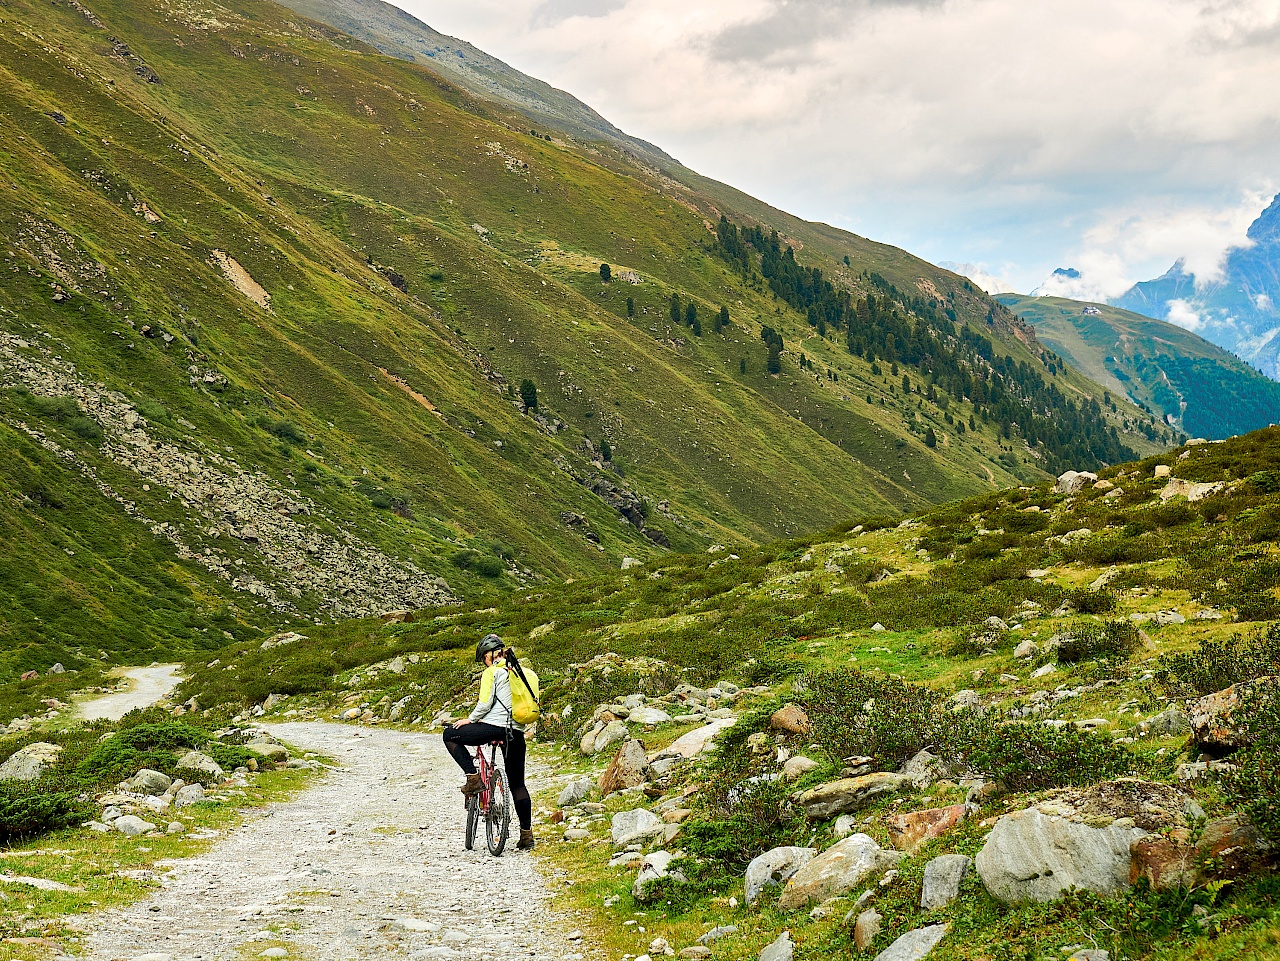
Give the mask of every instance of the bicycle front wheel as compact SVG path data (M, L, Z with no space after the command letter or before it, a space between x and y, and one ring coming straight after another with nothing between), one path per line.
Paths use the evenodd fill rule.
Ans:
M494 747L490 783L489 802L486 812L486 841L489 852L495 856L501 856L509 837L512 805L509 785L503 756Z
M472 795L466 799L466 819L465 846L467 850L472 850L474 847L480 814L480 795Z

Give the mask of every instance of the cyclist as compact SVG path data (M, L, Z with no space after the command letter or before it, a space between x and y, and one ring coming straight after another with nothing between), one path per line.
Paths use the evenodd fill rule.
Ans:
M482 791L482 784L469 748L495 741L503 741L505 765L512 797L521 828L517 849L532 850L534 841L531 825L531 799L525 781L526 747L524 726L515 722L511 712L512 698L507 664L515 664L515 654L496 634L488 634L477 644L476 661L485 664L478 702L468 717L445 727L443 735L445 747L467 776L462 792L467 798Z

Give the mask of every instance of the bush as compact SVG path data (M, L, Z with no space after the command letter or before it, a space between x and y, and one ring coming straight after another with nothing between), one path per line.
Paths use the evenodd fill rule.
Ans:
M76 792L60 790L49 790L47 782L0 782L0 843L8 843L69 827L92 818L96 813L96 809L80 799Z
M1272 845L1280 845L1280 761L1280 692L1275 685L1262 689L1255 689L1247 695L1245 705L1237 714L1245 719L1245 729L1251 743L1246 749L1233 755L1231 760L1236 767L1225 776L1223 783L1228 799L1242 811Z
M1131 756L1108 736L1082 731L1072 726L1052 728L1030 723L1000 724L974 713L963 713L949 717L940 750L948 760L958 760L971 771L980 773L1001 784L1006 792L1018 793L1070 786L1083 786L1123 775L1130 770Z
M1115 592L1107 589L1091 590L1087 588L1075 588L1064 591L1064 601L1070 603L1079 613L1088 614L1100 614L1109 613L1115 610L1117 606L1117 596Z
M499 576L504 572L504 567L502 561L496 557L486 556L481 556L475 562L473 567L476 572L482 576L491 578Z
M1075 625L1065 632L1066 637L1056 651L1057 660L1063 663L1074 663L1086 660L1107 659L1127 659L1140 645L1140 631L1132 622L1125 620L1114 620L1102 625L1087 623Z
M1160 657L1158 679L1171 693L1186 697L1201 696L1219 691L1238 683L1260 677L1280 674L1280 625L1271 625L1265 632L1260 630L1247 635L1236 634L1222 639L1200 637L1196 650L1183 654L1165 654Z
M132 776L141 768L146 767L166 773L173 772L177 760L176 753L203 746L210 739L207 732L184 723L170 721L157 723L143 723L123 729L110 736L80 762L76 769L76 776L92 783L114 783Z
M852 669L808 675L805 702L813 727L814 739L823 744L832 759L869 755L881 769L896 768L932 742L936 725L934 719L942 700L941 696L927 688L890 678L880 678Z

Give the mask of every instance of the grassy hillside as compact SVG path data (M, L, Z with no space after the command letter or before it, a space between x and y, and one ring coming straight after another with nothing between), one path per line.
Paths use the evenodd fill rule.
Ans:
M1005 294L995 298L1035 328L1038 338L1088 377L1160 416L1187 435L1217 439L1254 430L1280 421L1280 386L1231 354L1183 328L1111 306L1083 304L1066 299Z
M827 231L825 246L795 239L799 265L818 268L853 307L845 328L818 335L802 309L766 284L758 250L746 264L726 261L715 237L715 202L597 150L531 136L517 114L478 101L431 73L266 2L176 9L139 0L45 5L17 0L4 7L0 47L0 254L7 279L0 289L0 427L9 456L0 466L2 673L196 649L306 621L427 605L616 567L622 557L763 541L824 528L855 511L898 512L1039 476L1066 460L1080 467L1157 447L1132 428L1137 410L1102 411L1100 390L1040 347L1025 328L962 280L891 249ZM850 352L854 336L885 331L910 335L898 361ZM917 348L959 350L963 376L935 389L935 359ZM1033 438L1020 410L1037 423L1080 423L1077 437ZM703 334L668 316L671 296L697 309ZM764 326L782 337L777 373L770 373ZM538 408L525 411L516 387L527 379L537 385ZM732 322L718 333L712 322L724 306Z
M872 954L912 928L945 920L952 930L932 956L945 959L1042 958L1081 943L1108 949L1113 959L1276 958L1280 892L1265 859L1221 884L1213 866L1192 886L1155 891L1142 884L1110 896L1081 892L1047 904L1002 904L971 873L946 909L920 909L923 866L939 854L977 854L997 818L1045 800L1061 805L1098 783L1134 777L1212 819L1243 811L1276 837L1274 757L1259 746L1205 776L1186 773L1200 751L1183 731L1151 723L1197 696L1280 669L1280 552L1280 428L1216 444L1193 446L1104 471L1101 479L1067 495L1044 483L949 504L901 522L869 518L823 535L751 550L664 557L627 572L514 595L487 608L465 605L412 625L353 620L263 653L254 644L230 647L216 666L197 666L184 692L231 713L286 692L276 711L428 727L438 711L461 715L475 697L474 642L487 631L501 631L542 674L545 708L535 751L566 780L600 773L615 749L584 758L577 744L594 719L637 691L676 719L628 728L654 754L705 721L689 714L699 688L708 711L726 708L739 719L713 756L654 777L643 794L610 795L598 812L567 804L565 825L540 821L541 851L575 880L562 899L610 954L643 952L656 936L680 950L715 924L737 924L738 932L716 948L730 958L752 958L786 928L807 960L853 955L854 916L871 905L883 920ZM969 803L967 819L899 862L896 877L864 882L811 916L779 906L776 890L754 908L743 905L743 873L750 859L776 845L831 846L834 816L803 816L796 793L840 777L854 755L872 771L891 772L923 746L951 766L927 784L897 788L856 808L857 827L887 848L896 815ZM684 851L687 883L665 886L657 902L641 903L631 895L635 864L610 863L609 816L639 806L684 812L668 849ZM813 722L811 733L793 736L770 725L771 713L784 703L801 703ZM795 781L771 781L793 753L818 762ZM545 814L555 807L559 785L539 798ZM1280 735L1273 699L1269 724L1271 743ZM578 843L565 827L585 828L589 843ZM621 922L643 916L643 934Z

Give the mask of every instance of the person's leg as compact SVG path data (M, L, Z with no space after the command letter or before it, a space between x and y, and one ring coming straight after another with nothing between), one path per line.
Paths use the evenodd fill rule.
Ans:
M506 730L495 725L473 722L460 727L449 726L444 729L443 737L445 748L466 774L473 775L477 773L470 747L503 739Z
M527 751L524 732L512 730L505 750L505 765L512 794L512 798L522 830L527 831L531 830L531 798L525 782L526 755Z

